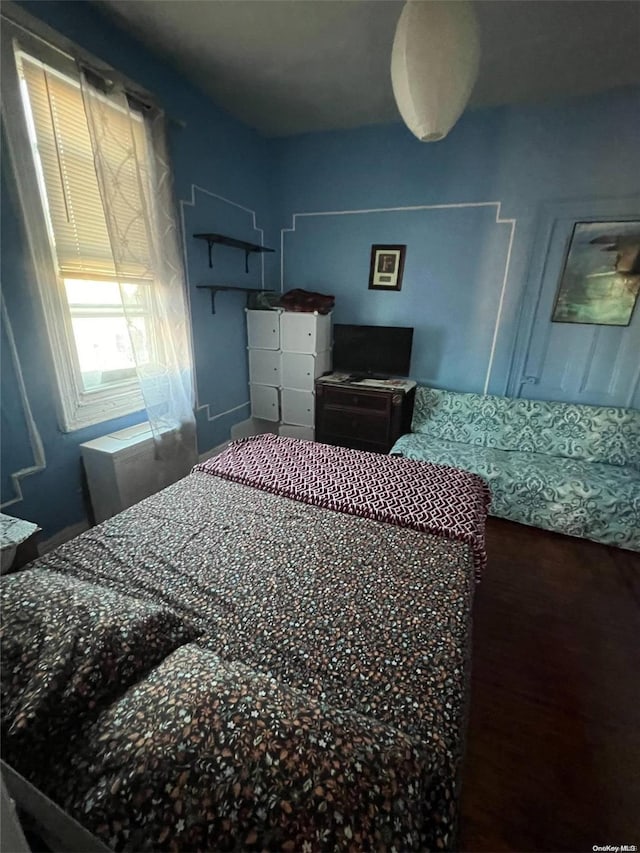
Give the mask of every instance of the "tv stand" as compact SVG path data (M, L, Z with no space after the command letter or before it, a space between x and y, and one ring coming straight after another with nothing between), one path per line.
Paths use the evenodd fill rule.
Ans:
M353 374L331 374L317 379L315 383L315 439L320 442L363 450L387 453L402 434L410 431L416 383L410 380L393 378L375 379L368 375L359 380L353 380Z

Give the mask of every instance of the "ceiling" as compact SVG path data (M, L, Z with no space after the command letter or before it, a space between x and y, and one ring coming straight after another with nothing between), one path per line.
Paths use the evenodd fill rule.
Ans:
M99 6L130 32L160 54L234 116L269 137L398 121L390 80L390 52L403 0L97 0ZM628 0L473 0L479 22L482 51L479 76L469 105L476 106L538 102L566 96L586 94L640 82L640 1Z

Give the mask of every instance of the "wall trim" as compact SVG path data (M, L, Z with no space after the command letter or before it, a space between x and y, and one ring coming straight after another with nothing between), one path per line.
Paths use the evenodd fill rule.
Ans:
M248 400L236 406L209 418L210 421L212 421L222 417L240 410L246 407L250 406L250 401Z
M258 232L260 236L259 243L264 246L264 229L258 227L256 223L256 211L195 184L191 184L191 192L190 199L180 199L179 201L185 273L185 278L187 286L187 299L190 318L193 316L191 308L191 291L192 287L189 272L187 249L187 236L184 210L186 206L191 207L196 207L196 200L195 196L197 191L251 214L253 230ZM197 378L197 368L193 343L193 334L190 334L190 342L192 362L194 366L194 372L195 380L194 384L196 412L204 411L209 423L249 405L249 400L227 411L211 415L211 408L213 404L200 402ZM260 253L261 273L261 289L265 289L264 253Z
M15 497L1 504L0 508L8 507L23 500L21 484L22 479L33 474L42 472L47 467L43 444L31 409L11 323L3 295L1 299L1 308L2 320L5 326L7 342L9 347L27 427L27 431L34 461L33 465L21 469L11 474L12 484L14 489Z
M210 415L209 408L209 403L198 407L198 411L206 410L207 417L207 421L210 422L216 421L218 419L247 407L250 406L250 401L245 401L237 406L215 415Z
M280 290L284 293L284 243L285 233L292 233L296 231L297 218L309 217L358 215L365 214L470 208L495 207L495 224L505 224L510 226L510 234L499 298L496 318L483 389L483 393L487 394L489 388L503 311L516 224L517 220L501 216L502 201L489 201L487 202L467 202L401 206L374 208L296 213L292 214L292 228L281 228L280 248L281 252L280 267Z

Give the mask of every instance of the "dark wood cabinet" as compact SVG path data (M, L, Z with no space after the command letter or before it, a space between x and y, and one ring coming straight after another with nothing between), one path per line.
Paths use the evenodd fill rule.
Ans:
M315 382L315 441L363 450L387 453L402 434L410 431L415 391L415 382L394 380L363 384L323 376Z

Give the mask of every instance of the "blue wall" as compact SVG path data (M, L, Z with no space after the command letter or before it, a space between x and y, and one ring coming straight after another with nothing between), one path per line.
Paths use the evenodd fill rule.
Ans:
M22 7L156 94L170 116L187 124L184 128L172 122L169 133L178 207L184 218L198 398L198 440L201 453L226 439L231 425L249 416L243 301L242 295L219 296L216 317L211 316L208 292L195 289L197 284L215 281L239 284L262 282L262 264L253 262L250 276L244 276L244 254L225 249L216 254L214 270L209 271L205 244L190 237L194 231L217 231L257 242L262 228L266 245L277 238L273 222L271 144L220 110L205 96L86 2L23 2ZM143 413L67 434L60 432L55 413L54 379L42 312L6 158L2 160L2 287L28 397L45 450L47 468L20 481L24 498L6 507L7 512L36 521L43 527L45 538L86 518L81 489L80 443L144 419ZM34 463L34 453L25 431L25 418L3 318L2 407L2 502L16 497L10 474ZM265 286L272 282L277 263L272 256L266 256L264 276Z
M551 306L573 220L640 217L640 95L630 90L545 106L467 112L444 142L422 145L400 124L268 141L226 115L176 73L85 2L23 2L25 8L155 93L170 115L187 123L169 126L176 195L184 230L197 382L199 451L203 452L226 439L231 426L249 415L243 295L219 293L212 317L208 293L195 287L208 282L319 289L336 294L336 322L408 324L416 327L412 374L420 381L456 389L640 406L640 308L627 329L550 324ZM57 427L53 375L38 294L8 176L2 173L2 289L16 343L20 365L14 365L3 322L2 377L2 500L14 497L10 474L33 463L18 379L19 367L45 450L46 469L21 480L24 497L7 510L42 524L46 537L86 518L81 492L79 443L141 419L143 414L64 435ZM405 277L399 294L368 291L369 255L373 243L406 243ZM218 246L214 251L214 270L208 269L206 245L189 236L198 231L220 232L284 249L282 281L279 254L250 257L250 273L244 274L244 254Z
M640 92L628 90L546 106L468 111L443 142L422 145L401 125L295 137L279 143L278 152L284 231L284 287L318 288L336 294L335 321L412 325L416 328L412 375L421 382L458 390L483 391L603 404L640 405L640 306L629 328L553 325L549 320L571 225L577 219L640 218ZM405 272L401 292L368 291L370 247L374 243L407 244Z

